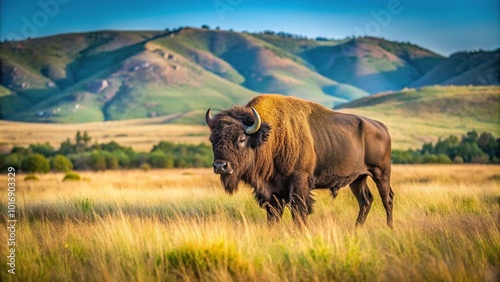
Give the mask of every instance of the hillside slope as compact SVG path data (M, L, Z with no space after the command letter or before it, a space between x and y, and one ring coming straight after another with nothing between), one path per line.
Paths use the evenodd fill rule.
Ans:
M500 111L500 87L444 87L440 86L375 95L347 104L336 110L348 113L358 114L384 122L388 126L392 139L392 148L397 149L420 148L423 142L436 141L438 137L446 137L451 134L460 136L471 130L492 132L495 136L500 136ZM8 121L0 121L0 152L9 152L14 145L26 146L32 143L43 142L49 142L52 146L57 147L67 138L75 136L77 130L86 131L98 142L109 142L113 140L123 145L130 146L137 150L148 151L161 140L167 140L172 142L193 143L208 142L209 128L205 125L180 125L171 123L178 118L176 114L170 116L142 119L73 124L54 124L24 123ZM203 117L194 117L199 120Z
M130 119L175 115L169 122L176 123L202 123L203 112L209 107L220 109L245 103L259 93L278 93L307 99L331 107L382 91L399 90L418 81L426 85L430 83L459 84L495 84L493 77L499 71L496 61L486 60L481 64L463 68L452 75L440 75L441 71L434 67L448 64L444 69L449 69L462 60L448 59L416 45L369 37L338 40L313 40L281 33L268 32L255 34L218 30L184 28L171 31L104 31L58 35L50 37L4 43L0 44L1 77L0 82L0 119L23 121L70 123Z
M178 114L180 119L171 122L190 122L197 117L202 117L202 110L209 107L222 108L244 103L260 93L279 93L306 98L330 106L369 95L362 90L352 86L338 83L317 73L287 57L280 56L280 51L271 45L251 35L225 31L215 31L186 28L170 32L125 32L107 31L79 34L70 34L1 44L2 76L0 118L23 121L52 122L82 122L129 119Z
M371 94L391 90L398 90L410 84L435 67L443 58L436 54L412 44L402 43L396 43L374 38L364 38L354 39L338 45L332 46L323 46L310 49L304 54L308 61L312 63L318 72L334 80L355 86L364 90Z
M493 51L461 52L454 54L447 59L443 61L432 70L410 85L412 87L419 87L429 85L500 85L500 49Z
M154 40L164 34L144 32L129 33L119 32L98 32L90 34L79 34L67 35L57 39L51 38L31 40L15 46L8 52L2 52L3 84L13 91L2 97L2 118L25 121L52 122L83 122L151 117L175 113L184 114L211 106L226 107L247 101L257 93L214 74L172 51L155 44ZM67 45L75 47L68 40L74 41L79 48L62 48ZM217 101L217 105L213 105L213 101ZM6 43L3 48L8 50Z
M416 147L437 137L441 136L446 137L451 134L459 135L471 130L492 132L495 136L500 136L500 86L452 86L446 87L438 86L416 89L411 89L398 92L375 95L344 104L335 109L342 112L358 114L379 120L387 125L392 136L396 140L399 149L405 149L409 147Z

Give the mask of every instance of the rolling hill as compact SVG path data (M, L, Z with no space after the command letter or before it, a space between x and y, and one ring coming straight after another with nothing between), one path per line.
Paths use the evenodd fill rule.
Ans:
M308 58L320 73L328 77L337 81L355 86L364 90L372 94L390 90L398 90L403 88L422 76L435 67L443 58L432 52L408 43L396 43L376 38L367 37L363 38L354 39L343 44L332 46L324 46L320 48L313 48L305 53Z
M425 142L436 141L438 137L446 137L451 134L456 135L462 135L471 130L492 132L496 137L500 136L500 90L499 86L471 86L451 87L435 86L375 95L357 100L340 106L336 111L357 114L382 121L387 125L392 137L392 148L397 149L419 148ZM14 145L27 146L32 143L43 142L48 142L56 148L69 137L73 138L77 130L88 131L93 138L92 142L109 142L113 140L125 146L132 146L135 150L148 151L161 140L174 142L193 143L208 142L209 128L205 125L187 125L169 124L176 119L176 115L143 119L111 121L73 124L47 124L6 121L0 121L0 152L9 152Z
M461 135L472 130L489 132L496 136L500 136L500 86L435 86L416 89L408 89L401 91L383 93L360 99L338 106L335 110L347 113L353 113L379 120L388 126L392 136L395 147L399 149L416 148L425 142L436 141L437 137L446 137L450 135Z
M395 42L369 37L338 40L314 40L272 32L255 34L218 30L183 28L172 31L104 31L58 35L49 37L10 42L0 44L1 75L0 86L0 119L36 122L72 123L132 119L174 115L168 123L202 123L204 110L209 107L219 109L244 103L260 93L278 93L304 98L330 107L365 97L380 91L399 90L420 81L425 85L429 73L440 73L434 68L446 63L457 64L460 60L452 60L410 43ZM448 78L455 84L475 84L476 78L499 67L486 63Z
M416 81L409 85L412 87L419 87L429 85L500 85L500 49L493 51L485 51L463 52L455 53L447 59L442 61L433 69Z

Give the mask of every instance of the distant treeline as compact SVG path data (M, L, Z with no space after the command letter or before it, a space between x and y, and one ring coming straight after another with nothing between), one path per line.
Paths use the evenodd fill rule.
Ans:
M204 144L195 145L183 144L177 144L161 141L149 152L137 152L129 147L124 147L113 141L101 144L91 142L92 138L86 132L82 133L78 131L73 144L69 138L60 144L60 148L57 150L47 143L41 144L32 144L27 148L15 146L9 154L0 155L0 170L4 171L9 167L14 167L28 173L45 173L51 171L57 171L64 172L72 170L92 170L123 169L140 168L146 170L153 168L172 168L205 167L211 166L213 160L211 147Z
M435 144L431 143L425 143L421 149L413 150L410 149L405 151L399 150L393 150L392 155L392 162L396 164L449 164L453 163L458 164L467 163L490 164L500 164L500 139L496 138L490 133L484 132L479 135L476 131L472 131L459 138L451 134L447 139L439 139Z
M196 145L178 144L162 141L155 145L150 152L137 152L129 147L124 147L113 141L101 144L91 142L92 138L86 132L82 133L78 131L73 144L69 138L61 144L59 149L57 150L47 143L41 144L32 144L26 148L18 146L13 147L9 154L0 154L0 170L5 171L9 167L14 167L18 170L30 173L46 173L50 171L66 172L72 170L91 170L124 169L139 168L146 170L153 168L177 168L210 167L214 158L210 146L203 144ZM445 139L439 139L435 144L431 143L424 144L421 149L414 150L410 149L405 151L395 149L392 153L392 162L396 164L452 164L470 163L495 164L500 164L500 139L495 138L491 133L484 132L480 135L474 130L459 138L452 135Z

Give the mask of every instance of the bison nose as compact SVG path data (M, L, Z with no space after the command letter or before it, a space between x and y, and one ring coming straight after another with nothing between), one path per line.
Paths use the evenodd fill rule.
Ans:
M231 167L230 163L222 160L217 160L213 162L214 172L217 174L230 174L234 171L231 168Z

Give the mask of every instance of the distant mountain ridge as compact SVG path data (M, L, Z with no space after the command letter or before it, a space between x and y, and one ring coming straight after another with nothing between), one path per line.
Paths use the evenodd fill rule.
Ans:
M330 107L371 95L378 92L398 90L407 87L441 84L498 84L498 51L457 54L447 58L416 45L369 37L338 40L315 40L278 35L271 32L255 34L218 30L183 28L171 32L155 31L104 31L58 35L49 37L4 43L0 44L1 75L0 86L0 118L20 121L68 123L141 118L177 114L171 123L199 123L205 109L211 107L222 109L237 104L243 104L260 93L279 93L308 99Z
M493 51L459 52L451 55L447 60L441 62L432 70L410 85L412 87L419 87L429 85L500 85L500 49Z

